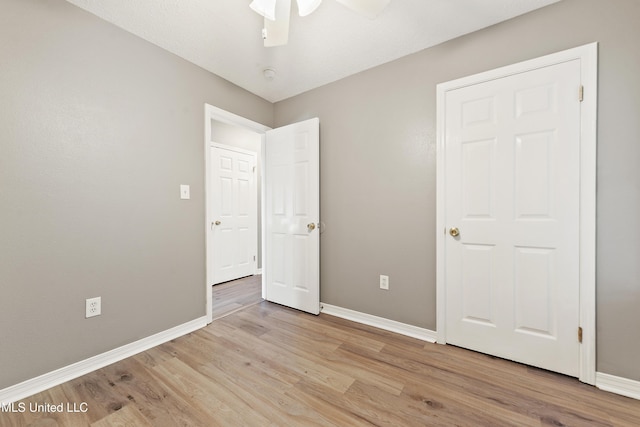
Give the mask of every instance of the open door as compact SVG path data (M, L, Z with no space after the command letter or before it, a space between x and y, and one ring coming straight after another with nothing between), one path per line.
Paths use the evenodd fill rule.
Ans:
M266 300L318 315L320 310L319 287L319 118L314 118L306 121L267 131L264 154L265 164L264 186L265 190L265 225L266 250L264 256L264 278L266 285Z

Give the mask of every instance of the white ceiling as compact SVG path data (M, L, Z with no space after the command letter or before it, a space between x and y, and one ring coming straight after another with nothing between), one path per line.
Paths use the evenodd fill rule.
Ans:
M356 73L553 3L560 0L393 0L377 19L370 20L355 13L333 0L325 0L313 14L303 18L297 16L297 8L293 1L289 44L281 47L265 48L261 36L264 19L247 7L252 0L66 0L195 64L271 102L276 102ZM273 81L267 81L262 74L266 67L274 68L277 74Z

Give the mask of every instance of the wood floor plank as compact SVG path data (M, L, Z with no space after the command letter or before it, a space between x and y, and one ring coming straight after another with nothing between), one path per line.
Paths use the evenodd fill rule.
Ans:
M256 275L215 285L213 287L212 315L214 320L225 316L235 312L245 307L258 303L262 301L262 290L261 275Z
M361 420L371 425L380 426L408 426L407 420L402 419L397 413L380 410L378 403L367 398L361 399L352 393L338 393L334 390L328 390L318 384L306 380L302 380L294 386L301 392L323 401L332 406L351 414L354 419Z
M491 405L487 406L475 399L468 399L466 395L450 389L447 384L435 382L421 382L417 384L408 383L403 392L402 398L412 402L415 407L422 411L427 413L430 418L429 423L440 423L446 425L458 425L461 420L473 420L473 425L484 426L491 426L514 425L514 421L510 413L505 417L493 411ZM541 423L534 418L519 417L517 425L530 425L537 426ZM481 410L477 409L481 405Z
M267 426L271 424L269 420L260 414L251 410L251 407L224 388L219 382L213 381L202 375L190 366L178 359L173 359L155 367L154 371L161 377L163 382L171 387L173 391L186 401L191 402L191 409L195 412L203 414L200 418L215 425L260 425Z
M134 359L148 368L152 368L165 361L175 358L178 355L170 351L169 347L164 346L160 346L154 347L146 351L133 356L133 360Z
M288 387L300 379L301 375L283 365L279 358L271 357L269 353L261 353L254 351L252 345L244 345L239 341L234 341L212 335L203 334L203 336L194 337L185 354L181 359L186 361L202 373L206 373L209 367L214 367L223 372L242 371L244 377L263 377L263 381L269 380L271 388L275 391ZM217 351L210 351L214 347Z
M605 392L568 377L455 347L431 344L326 315L314 316L267 302L260 302L226 315L204 328L21 401L25 404L52 403L87 404L87 413L0 413L0 427L149 425L156 426L372 426L640 426L640 401ZM226 291L239 301L245 301L240 287Z
M267 340L251 340L255 335L244 328L240 328L234 332L234 338L246 341L248 343L253 342L254 348L258 348L260 353L269 358L280 361L280 363L289 367L288 368L302 377L311 379L329 388L342 392L346 391L353 381L353 378L330 369L326 366L317 364L305 357L286 350L280 343ZM246 326L249 322L246 320L239 321L250 330L254 329L253 325ZM220 320L222 322L231 322L235 320L228 317ZM267 333L266 328L262 333Z
M403 395L410 396L414 401L419 393L414 390L407 395L407 385L417 382L426 385L436 386L449 391L446 395L448 399L447 404L454 403L458 407L470 407L474 412L483 413L479 408L484 408L484 412L502 414L502 418L509 417L519 422L512 425L539 425L538 421L532 420L528 417L521 417L518 412L505 411L493 402L484 400L473 394L465 398L464 405L455 400L455 396L466 396L469 384L464 383L465 378L459 377L452 379L446 377L446 373L439 371L419 362L405 360L399 357L379 352L369 352L365 357L370 360L376 360L380 370L386 370L392 372L397 378L405 383ZM340 350L347 353L354 352L362 353L362 349L345 344ZM419 400L430 402L438 402L432 397L427 396ZM496 423L497 418L492 421Z
M163 383L141 362L137 358L133 357L124 360L116 364L110 365L102 369L106 381L112 394L124 397L127 402L122 406L135 405L142 414L152 423L156 425L189 425L193 420L191 413L195 411L188 410L189 402L179 398Z
M259 413L266 417L277 425L299 425L300 418L306 415L305 407L295 400L286 396L285 391L291 387L291 381L297 381L297 377L293 378L289 375L282 376L277 373L287 369L277 364L254 353L247 354L245 350L212 335L209 338L217 342L219 351L209 353L202 351L205 347L202 342L192 345L187 358L189 365L194 367L202 377L222 388L217 391L217 395L227 397L231 403L246 405L248 407L238 411L249 413ZM269 363L269 369L263 369L257 358ZM316 413L309 419L322 419ZM252 335L248 335L244 338L255 339ZM265 425L255 423L251 425ZM256 405L260 405L258 410Z
M387 375L384 371L372 369L368 369L367 364L352 363L353 358L345 357L336 351L340 345L332 344L328 347L322 343L314 340L306 336L282 329L273 329L261 337L264 339L269 339L273 341L280 342L282 346L292 353L301 355L311 359L315 364L323 364L335 371L380 388L388 393L396 395L400 395L404 386L403 382L398 380L392 375Z
M561 405L571 410L589 413L596 402L588 402L590 393L594 388L581 383L576 384L574 379L555 374L546 377L538 375L542 370L533 368L462 349L442 347L434 344L429 346L426 352L413 352L413 350L399 349L392 345L386 346L382 353L393 354L404 359L419 361L433 368L427 374L431 380L447 376L458 383L465 382L469 384L465 390L478 393L485 392L493 392L497 393L501 390L508 389L507 400L511 399L515 394L526 395L530 403L535 401L540 405L546 405L549 412L552 406ZM438 357L443 349L461 353L457 358L450 359ZM584 400L575 400L572 395L579 387L584 389ZM593 414L592 421L598 423L608 424L608 418L599 418Z
M68 397L63 388L56 387L46 391L46 392L50 397L50 402L58 404L63 403L64 411L49 415L54 415L59 426L79 427L86 425L83 421L82 411L89 409L80 402L76 402Z
M375 351L379 351L386 345L381 341L373 337L358 333L357 331L339 327L328 321L326 315L321 315L314 317L300 313L287 310L274 311L267 319L278 319L283 321L292 325L298 325L310 332L326 336L329 339L334 339L340 342L349 342L353 345L357 345Z
M386 413L389 418L391 414L401 418L406 426L415 426L432 425L437 421L449 425L453 424L459 416L459 412L463 407L468 407L468 414L482 414L481 416L473 415L474 422L477 426L482 418L486 425L495 426L504 425L521 426L539 426L539 420L518 413L505 410L497 406L486 405L486 403L478 399L464 400L465 405L456 405L456 413L450 412L446 418L441 411L434 411L435 405L425 404L416 404L415 399L407 399L403 396L395 396L381 395L380 392L363 383L356 383L349 391L355 401L369 399L376 403L376 411Z
M420 395L420 384L434 386L445 391L440 394L447 398L447 404L464 405L469 406L478 413L482 407L489 413L500 414L500 419L506 420L510 418L513 425L536 425L540 423L541 416L537 411L541 406L546 406L545 413L552 419L562 418L555 405L537 400L531 393L522 394L514 391L511 383L505 388L497 384L491 377L479 378L472 373L465 375L464 370L472 372L474 368L472 364L458 372L432 367L427 357L423 360L412 360L406 357L406 352L400 355L384 351L368 356L389 365L399 378L403 378L407 385L405 392L409 391L409 396L415 397ZM607 420L595 417L587 418L593 425L608 425ZM420 400L433 401L433 397L420 397ZM457 400L457 396L465 396L464 401ZM346 345L340 350L349 351L349 347Z
M322 313L318 316L324 325L331 325L342 330L348 331L355 336L366 337L375 341L382 342L386 344L395 343L400 345L413 347L418 349L424 347L425 342L421 340L377 328L364 324L358 323L341 318Z
M91 424L91 427L154 427L133 405L127 405L127 406L96 422Z
M289 412L289 403L280 398L283 389L290 386L279 382L273 387L274 381L264 376L254 375L248 378L234 369L233 365L222 363L218 364L201 365L197 367L199 374L220 386L218 394L224 396L224 399L238 411L262 417L270 422L246 424L250 425L293 425Z
M68 383L63 384L62 387L66 395L75 402L85 402L89 409L87 416L89 423L97 421L120 409L128 403L126 397L112 392L105 377L105 369L92 372Z

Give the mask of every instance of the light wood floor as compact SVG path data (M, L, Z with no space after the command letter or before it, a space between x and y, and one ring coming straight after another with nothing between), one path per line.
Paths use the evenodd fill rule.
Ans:
M213 286L213 296L212 311L214 320L234 312L250 305L258 303L262 301L262 292L261 275L254 275Z
M86 403L89 411L83 414L0 414L0 426L112 426L121 425L144 426L526 426L640 426L640 401L604 392L570 378L454 347L427 343L322 314L316 317L262 301L217 320L207 327L27 399L22 402Z

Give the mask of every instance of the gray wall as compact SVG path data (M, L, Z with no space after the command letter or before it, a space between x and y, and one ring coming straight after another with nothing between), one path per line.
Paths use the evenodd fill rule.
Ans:
M252 151L257 153L257 166L256 170L257 182L257 191L258 195L257 204L258 232L257 253L257 267L262 269L262 245L261 196L261 147L262 135L246 129L215 120L211 120L211 142L227 145L246 150Z
M565 0L551 6L342 80L276 104L276 126L316 116L321 119L321 218L327 225L321 241L321 298L323 302L431 329L436 327L435 296L435 186L436 84L453 79L595 41L600 42L599 79L597 250L597 370L640 381L640 309L640 135L640 59L637 44L640 39L640 3L636 0ZM390 275L390 291L378 290L378 274Z
M0 389L112 349L205 315L204 103L208 103L267 125L273 125L273 105L62 0L0 0L0 291ZM84 320L84 299L101 295L103 316ZM179 200L179 184L191 184L191 201Z

